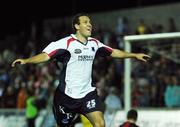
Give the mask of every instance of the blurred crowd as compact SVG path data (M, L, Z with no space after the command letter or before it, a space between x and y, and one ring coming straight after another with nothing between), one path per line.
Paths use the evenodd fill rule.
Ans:
M0 108L13 108L24 109L26 105L27 91L29 89L33 89L40 102L38 106L40 108L44 108L48 105L49 100L58 84L58 76L61 71L61 66L54 61L49 62L36 65L32 64L24 65L20 66L18 65L14 68L11 67L11 63L17 58L24 58L29 57L41 52L44 47L51 42L71 34L71 26L63 22L60 24L47 23L39 28L35 21L31 23L29 31L21 31L18 33L13 35L9 35L1 41L3 44L0 51ZM179 64L155 53L152 53L152 59L147 63L143 63L133 60L132 69L132 77L131 81L132 87L132 103L133 107L180 107L180 84L179 80L180 72L180 68ZM94 60L93 80L98 89L98 93L101 97L105 104L105 108L112 109L122 109L124 105L124 60L107 57L105 58L99 57ZM163 25L155 23L153 24L146 24L145 20L141 19L139 20L139 24L135 29L131 29L128 18L126 16L118 19L116 28L114 30L106 28L107 27L94 26L93 36L105 44L110 46L113 48L123 49L124 47L123 37L126 35L158 33L169 32L177 32L178 30L176 27L174 19L172 18L167 19L167 23L168 29L164 29ZM150 52L135 46L132 47L134 52L138 52L142 51L148 53ZM167 40L170 41L177 41L175 40Z

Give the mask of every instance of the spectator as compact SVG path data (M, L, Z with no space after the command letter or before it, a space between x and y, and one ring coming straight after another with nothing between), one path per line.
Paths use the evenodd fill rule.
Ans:
M170 17L168 20L168 32L177 32L177 30L175 22L173 17Z
M27 93L28 96L26 102L26 113L27 123L28 127L35 127L35 122L38 115L38 109L37 105L38 99L37 101L37 96L35 96L35 92L33 88L32 90L32 86L31 88L28 88Z
M18 94L17 101L17 108L20 109L24 109L26 104L26 92L25 83L22 83L21 86L20 90Z
M122 109L122 103L120 97L116 94L118 93L116 87L113 87L113 86L109 88L109 93L106 98L105 101L106 107L106 111L112 112Z
M16 106L16 96L14 88L15 87L9 86L8 85L7 90L4 91L3 100L3 107L6 108L15 108Z
M141 35L142 34L146 34L147 28L143 19L140 19L139 24L136 30L136 34Z
M177 78L174 76L172 76L171 79L171 83L167 85L169 86L166 87L165 94L165 105L168 107L180 107L180 86L178 85Z

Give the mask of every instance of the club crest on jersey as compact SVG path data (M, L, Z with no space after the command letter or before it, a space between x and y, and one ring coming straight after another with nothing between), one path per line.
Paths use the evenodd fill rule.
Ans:
M76 49L75 48L74 53L79 54L82 52L81 49Z
M93 47L91 47L92 51L95 51L95 48Z

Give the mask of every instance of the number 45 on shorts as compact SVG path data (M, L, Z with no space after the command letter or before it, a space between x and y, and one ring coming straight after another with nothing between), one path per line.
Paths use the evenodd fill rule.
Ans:
M93 100L88 101L86 107L87 105L88 110L89 109L95 108L96 104L95 99L91 99Z

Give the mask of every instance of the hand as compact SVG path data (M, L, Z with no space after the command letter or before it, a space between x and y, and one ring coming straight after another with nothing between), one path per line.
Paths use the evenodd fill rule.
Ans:
M22 64L20 65L25 64L26 64L25 59L16 59L12 64L11 66L14 67L18 64Z
M148 55L141 53L137 54L136 55L136 59L146 62L147 62L147 59L148 61L151 57Z

